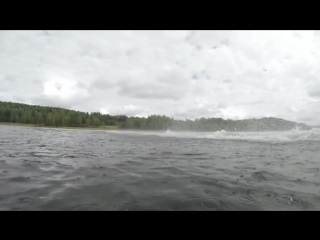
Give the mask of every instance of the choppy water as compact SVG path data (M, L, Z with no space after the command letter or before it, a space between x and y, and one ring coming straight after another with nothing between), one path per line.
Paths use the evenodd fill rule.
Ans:
M258 133L229 133L225 132L207 133L139 132L71 130L6 126L0 126L0 210L180 210L320 210L320 130Z

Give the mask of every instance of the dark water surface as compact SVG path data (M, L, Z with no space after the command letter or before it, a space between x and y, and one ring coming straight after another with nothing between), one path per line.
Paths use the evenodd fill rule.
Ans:
M165 210L320 210L320 141L303 139L302 134L288 135L275 134L273 142L271 133L259 135L233 135L229 134L212 135L197 133L182 134L168 133L143 133L88 130L71 130L6 126L0 126L0 210ZM317 133L308 134L314 138ZM288 141L279 140L281 136Z

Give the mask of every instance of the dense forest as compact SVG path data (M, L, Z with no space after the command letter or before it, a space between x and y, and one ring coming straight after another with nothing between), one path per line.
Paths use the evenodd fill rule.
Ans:
M192 120L187 119L183 121L170 118L166 116L154 115L147 117L130 117L123 115L116 115L102 114L98 112L89 113L59 108L42 106L30 105L18 103L0 101L0 122L12 123L33 124L41 126L70 127L91 127L116 126L120 129L153 130L165 130L169 129L172 131L218 131L222 130L229 131L279 131L290 130L296 128L303 130L308 130L312 128L302 123L297 123L277 118L247 119L245 120L225 120L221 118L203 118Z

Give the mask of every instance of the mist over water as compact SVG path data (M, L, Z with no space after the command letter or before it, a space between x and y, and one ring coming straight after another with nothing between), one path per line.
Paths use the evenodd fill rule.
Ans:
M222 139L251 141L278 142L285 142L300 141L307 140L320 141L320 128L314 128L310 130L304 130L294 129L290 131L277 131L247 132L228 132L224 130L212 132L179 132L167 130L167 131L120 131L116 131L110 132L116 134L151 135L163 137L183 138L206 139L217 139L224 140Z
M174 132L169 130L160 132L129 131L76 130L0 126L0 210L174 210L320 210L320 165L319 161L320 129L302 131L296 130L280 132Z

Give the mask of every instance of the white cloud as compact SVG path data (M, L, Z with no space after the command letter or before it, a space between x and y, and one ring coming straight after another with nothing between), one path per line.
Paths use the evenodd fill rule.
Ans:
M272 116L319 125L320 119L319 109L320 105L320 73L318 66L320 59L320 31L0 31L0 100L57 106L86 111L100 111L112 114L120 114L137 115L162 114L178 118L193 118L208 117L239 118Z

